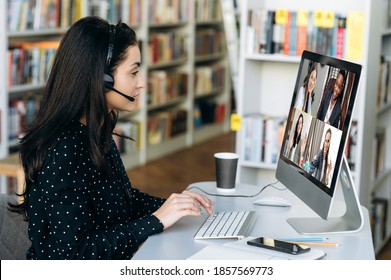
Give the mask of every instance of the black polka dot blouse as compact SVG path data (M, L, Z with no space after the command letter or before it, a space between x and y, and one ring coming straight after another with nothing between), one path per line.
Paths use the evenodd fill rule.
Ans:
M152 213L163 204L164 199L152 197L132 187L127 175L114 141L106 157L108 164L108 173L102 174L94 168L86 147L86 127L75 120L58 138L55 147L49 150L43 166L29 192L29 234L32 244L27 253L27 259L130 259L144 241L151 235L158 233L163 230L163 225Z

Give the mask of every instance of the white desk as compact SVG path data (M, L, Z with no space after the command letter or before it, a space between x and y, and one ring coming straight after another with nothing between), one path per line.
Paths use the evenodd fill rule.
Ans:
M248 198L239 198L208 196L215 202L214 211L221 211L244 210L255 210L257 213L257 220L249 235L257 237L264 236L275 238L292 237L303 237L286 222L287 218L294 217L316 216L316 214L288 190L279 191L269 187L256 197ZM150 237L141 247L132 259L138 260L155 260L164 259L169 260L178 259L186 259L206 246L212 244L228 242L225 240L194 240L193 236L205 219L207 215L205 214L201 217L186 217L179 221L170 228L159 234ZM374 249L373 247L368 212L366 208L362 207L364 218L364 227L360 232L352 234L332 234L324 236L329 238L328 242L339 243L338 247L316 247L328 253L325 259L375 259ZM253 204L253 201L262 196L279 196L289 199L292 203L293 207L279 207L257 206ZM259 192L262 187L253 185L237 184L235 192L230 194L251 195ZM217 193L215 182L197 182L188 187L197 186L210 193ZM337 202L333 208L338 211L333 211L332 215L336 215L343 211L344 205ZM279 188L284 188L280 183L276 185ZM193 189L193 191L201 193L200 191Z

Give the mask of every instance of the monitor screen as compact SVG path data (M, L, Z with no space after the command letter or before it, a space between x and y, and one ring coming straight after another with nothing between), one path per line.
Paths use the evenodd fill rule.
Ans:
M297 196L309 206L320 216L325 220L328 216L333 196L335 192L342 160L344 155L344 149L351 121L361 70L361 65L308 51L303 51L289 112L276 173L276 177Z

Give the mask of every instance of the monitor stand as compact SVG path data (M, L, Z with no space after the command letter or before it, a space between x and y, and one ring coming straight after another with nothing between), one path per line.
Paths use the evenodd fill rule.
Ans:
M350 233L357 232L361 230L363 226L363 215L361 209L361 207L354 189L354 184L346 158L343 156L339 178L342 187L344 199L346 204L346 211L341 217L330 217L326 220L319 217L307 218L289 218L287 222L300 233L305 234Z

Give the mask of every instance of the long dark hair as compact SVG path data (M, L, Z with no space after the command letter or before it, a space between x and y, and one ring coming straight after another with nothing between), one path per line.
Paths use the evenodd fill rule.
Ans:
M318 75L318 63L316 62L310 62L309 69L307 74L305 78L304 77L303 86L305 89L305 91L307 91L308 83L312 72L315 71L316 73L316 78ZM311 93L310 97L311 99L311 104L314 102L315 90L312 92ZM307 102L307 100L305 100L304 104L308 103Z
M300 118L302 119L302 126L303 128L304 121L303 114L300 114L296 122L296 124L294 134L294 141L292 147L293 148L297 145L298 141L301 139L301 135L302 129L299 134L297 131Z
M328 164L328 160L330 148L330 145L329 148L327 151L326 155L323 155L325 159L325 165L327 165L323 168L323 172L321 180L323 182L325 182L327 172ZM332 132L330 128L328 128L326 132L325 137L326 139L326 136L329 132L330 136L330 140L331 140ZM323 154L324 152L324 144L322 148Z
M339 93L338 100L339 98L342 102L344 93L346 81L347 76L345 71L341 69L338 74L336 79L335 82L336 84L339 75L342 76L343 80L343 83L340 94Z
M55 144L56 138L64 128L68 126L72 120L78 120L84 116L87 124L88 149L92 162L97 169L102 169L105 165L104 155L108 151L111 141L112 133L118 117L117 111L108 112L103 79L105 71L108 50L110 25L107 21L97 17L86 17L75 22L63 36L56 54L47 82L44 95L39 110L35 119L27 129L25 134L20 143L20 156L24 171L25 179L25 190L21 195L24 201L20 204L10 204L11 210L24 214L26 219L28 219L27 211L29 202L28 195L30 188L42 166L49 148ZM115 41L112 57L108 70L111 74L115 73L118 66L126 57L126 51L129 46L137 45L136 33L124 23L119 22L116 26Z

